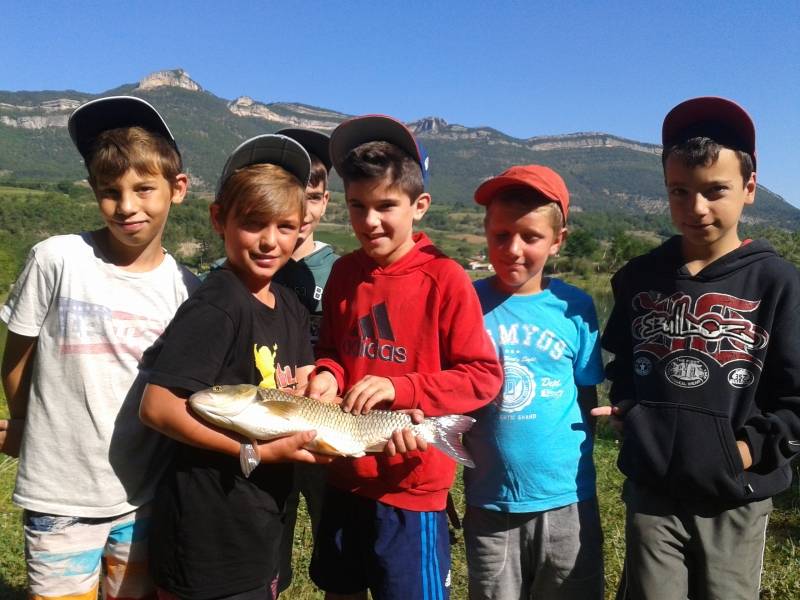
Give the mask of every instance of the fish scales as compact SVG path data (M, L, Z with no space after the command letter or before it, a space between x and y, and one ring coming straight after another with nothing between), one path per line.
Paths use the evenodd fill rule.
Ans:
M235 431L251 439L268 440L303 431L316 430L317 436L305 447L313 451L332 455L358 457L368 452L381 452L395 430L407 428L465 466L475 466L462 444L460 436L472 426L474 419L463 415L450 415L426 418L416 425L408 414L398 411L376 410L360 415L344 412L338 404L245 384L216 386L197 392L190 397L189 405L194 412L206 420L222 428Z
M260 389L259 394L263 401L290 402L298 407L297 420L306 422L310 429L328 428L342 435L349 435L355 440L362 441L366 448L389 438L396 429L410 428L416 435L429 436L430 424L415 424L407 414L395 411L373 410L364 415L355 415L343 411L338 404L320 401L301 396L292 395L273 389Z

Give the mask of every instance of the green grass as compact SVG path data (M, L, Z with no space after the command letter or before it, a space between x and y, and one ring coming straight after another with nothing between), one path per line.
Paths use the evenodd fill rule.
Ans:
M796 482L792 488L775 499L776 508L770 520L761 595L761 600L788 600L800 598L800 497ZM624 553L624 507L619 497L622 478L615 465L618 445L610 431L601 425L595 450L595 458L598 474L598 489L605 540L604 545L607 597L612 598L618 582ZM25 572L21 526L21 511L10 503L17 462L0 455L0 600L22 600L26 598L25 585ZM291 600L320 600L324 597L309 580L307 574L312 544L310 524L302 499L295 534L295 578L293 584L282 597ZM466 573L463 539L460 535L453 548L452 577L452 599L459 600L466 598ZM459 475L453 491L457 506L463 515L463 492ZM4 396L0 392L0 418L8 415ZM5 328L0 326L0 349L5 344Z

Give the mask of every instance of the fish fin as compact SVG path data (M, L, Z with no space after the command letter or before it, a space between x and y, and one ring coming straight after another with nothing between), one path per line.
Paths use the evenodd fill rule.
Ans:
M314 439L308 445L312 451L323 454L330 455L339 456L343 456L344 453L329 443L323 440Z
M430 423L433 433L433 445L457 462L467 467L474 468L475 465L469 453L462 443L461 435L469 430L475 422L474 418L464 415L448 415L440 417L432 417L425 420Z
M281 418L288 419L296 415L300 409L297 405L290 402L275 400L262 401L263 406L273 415Z

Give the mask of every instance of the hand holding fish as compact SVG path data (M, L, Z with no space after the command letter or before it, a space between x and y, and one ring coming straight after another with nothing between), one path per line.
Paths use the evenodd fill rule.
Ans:
M323 370L316 373L313 378L309 381L305 391L307 396L314 399L324 401L335 401L338 390L338 385L336 379L332 373L326 370Z
M462 465L475 466L461 442L461 434L470 429L475 420L465 415L452 415L424 418L420 410L372 410L365 414L345 413L338 404L295 395L277 390L242 384L238 385L217 386L197 392L190 397L189 404L193 412L203 419L221 428L238 432L249 439L262 440L274 440L291 436L295 444L305 438L304 449L312 452L334 456L360 457L369 452L384 452L391 456L417 449L424 450L430 443ZM298 438L300 432L316 431L316 437ZM263 460L264 454L259 443L259 452Z
M343 401L341 406L344 411L355 415L366 414L374 407L378 404L385 402L392 403L395 398L395 389L390 379L383 377L371 375L367 375L352 386L344 396Z
M409 428L397 429L392 433L392 437L388 440L384 449L384 453L390 456L401 454L416 450L423 451L427 451L427 442L423 436L415 434L413 430ZM411 418L413 424L418 424L424 422L424 415L420 409L411 409L396 412L407 413Z

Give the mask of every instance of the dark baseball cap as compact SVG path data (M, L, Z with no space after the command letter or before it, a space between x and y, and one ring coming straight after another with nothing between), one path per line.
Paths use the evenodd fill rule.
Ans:
M754 170L756 165L755 127L750 115L737 103L724 98L708 96L689 99L679 104L669 111L664 120L662 128L662 144L665 149L694 137L707 137L724 146L747 153L752 157Z
M217 188L217 194L226 181L237 169L256 164L273 164L281 167L296 176L305 189L308 184L311 167L310 157L307 152L299 142L285 135L273 134L265 134L248 139L237 147L231 154L226 162L219 180Z
M94 141L98 135L107 130L125 127L139 127L158 134L165 138L180 154L175 139L165 121L154 107L143 99L132 96L112 96L92 100L78 107L70 116L68 122L69 136L86 162Z
M429 170L429 158L425 150L405 124L389 116L375 114L356 117L344 121L332 132L330 140L330 153L333 166L341 177L341 166L344 159L350 151L364 143L376 141L383 141L391 143L405 151L420 165L424 185L427 189Z
M497 176L483 182L476 190L474 194L475 202L486 207L494 197L505 189L522 187L532 189L540 195L558 205L566 223L569 207L569 192L563 179L554 171L547 167L539 165L519 165L511 167Z
M316 156L322 163L329 173L332 166L329 147L330 141L330 137L326 134L314 130L295 128L285 128L276 132L276 134L283 135L291 138L301 144L308 153Z

